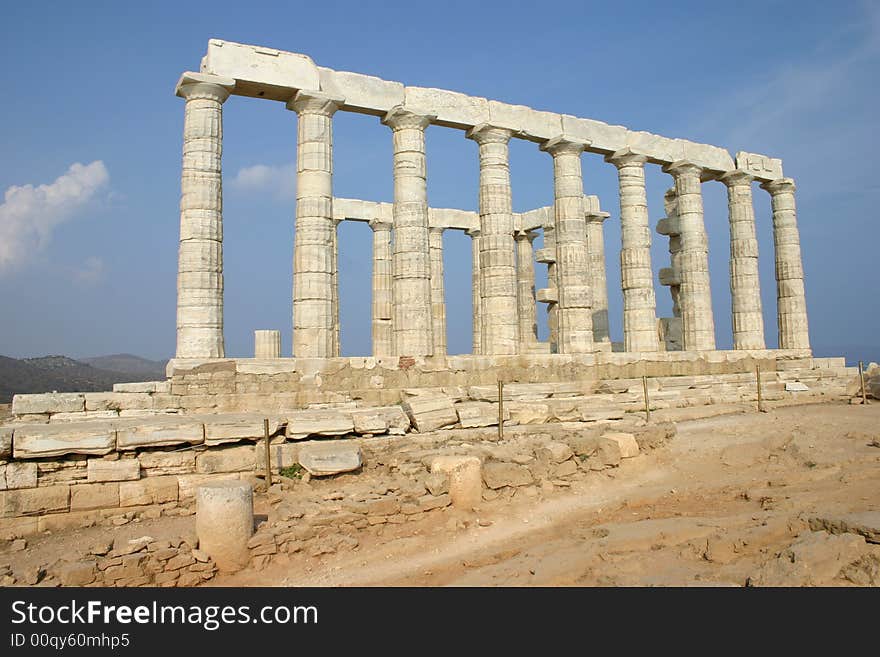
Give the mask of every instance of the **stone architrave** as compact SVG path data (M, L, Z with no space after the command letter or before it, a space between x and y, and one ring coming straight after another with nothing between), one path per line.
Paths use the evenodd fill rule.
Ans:
M592 312L594 341L598 349L605 351L611 351L610 329L609 325L607 281L604 244L604 235L603 224L610 214L606 212L587 212L585 217L587 226L588 263L593 297L593 307Z
M429 244L431 275L432 330L433 336L433 356L447 355L446 331L446 317L443 256L443 227L431 227L429 231Z
M373 231L372 309L372 350L374 357L391 356L393 352L392 319L392 265L391 236L392 224L378 219L374 219L368 222Z
M714 324L708 263L708 240L704 224L701 188L701 168L688 161L678 161L663 168L674 177L678 207L678 219L681 247L678 255L680 283L679 303L681 312L683 349L689 351L715 350Z
M751 184L754 178L745 171L731 171L718 178L727 186L730 233L730 258L729 267L732 311L733 349L750 349L763 350L765 346L758 264L758 247Z
M235 80L201 73L184 73L179 82L175 93L186 100L185 107L181 185L179 255L178 267L177 332L176 357L181 358L221 358L225 356L223 328L222 205L222 106L235 85Z
M796 187L792 178L783 178L760 185L771 194L777 289L778 345L780 349L791 349L806 350L810 349L804 282L804 276L796 214L795 191Z
M334 247L335 224L332 205L332 117L343 101L319 92L299 91L286 105L298 114L296 229L293 268L293 350L296 357L326 358L334 356L336 342L333 287Z
M588 276L586 230L582 174L580 156L587 143L558 137L542 144L541 149L551 154L554 165L554 193L556 260L558 295L557 327L558 337L558 354L593 353L592 298Z
M536 235L533 231L519 231L515 234L517 262L517 292L520 342L522 351L527 351L529 346L537 343L534 255L533 245Z
M383 117L383 123L392 129L393 137L393 156L394 192L393 215L393 321L394 354L400 356L426 356L433 354L433 330L428 227L429 229L426 177L425 130L432 120L431 116L416 114L397 106Z
M481 353L482 341L481 334L482 292L480 266L480 229L472 229L465 232L471 237L472 243L472 354L476 355Z
M647 160L646 156L638 154L627 148L616 152L605 159L617 167L619 176L619 189L621 213L621 231L622 245L620 255L622 285L624 301L624 351L629 352L655 352L659 350L659 342L656 315L656 303L650 252L650 231L645 184L644 164Z
M512 135L510 130L483 124L475 127L466 134L479 145L480 180L479 206L480 216L480 267L482 300L481 319L482 355L511 355L519 352L519 323L517 313L517 289L515 244L509 166L509 141Z

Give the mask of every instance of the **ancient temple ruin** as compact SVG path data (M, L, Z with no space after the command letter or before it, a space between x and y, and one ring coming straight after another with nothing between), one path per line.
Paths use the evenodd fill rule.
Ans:
M663 361L672 350L707 356L716 351L701 184L714 179L728 186L730 231L730 280L734 350L764 357L811 355L794 195L794 181L783 176L781 160L741 151L734 158L723 148L650 134L575 116L536 110L445 90L406 86L374 77L320 67L304 55L212 39L200 71L183 73L176 91L186 101L180 235L176 358L171 369L204 360L224 358L222 240L222 106L231 94L282 102L298 116L296 223L293 265L293 353L284 356L325 359L339 357L336 227L343 220L367 221L373 230L372 357L446 357L441 233L445 230L465 230L473 244L473 354L492 357L544 354L576 356L584 365L615 362L611 351ZM389 128L393 146L394 202L389 204L332 198L332 121L337 110L374 115ZM425 131L430 125L460 130L480 151L479 213L429 208L426 190ZM601 156L619 171L621 235L620 256L624 305L622 344L614 350L609 337L602 212L596 197L585 196L580 163L583 151ZM555 205L523 214L512 212L508 149L510 139L527 139L553 158ZM757 265L758 254L751 183L757 180L772 198L777 288L778 350L766 351ZM661 270L659 283L669 286L674 302L674 317L657 319L644 174L646 165L662 166L675 183L665 197L667 216L658 223L656 232L669 237L670 266ZM536 302L547 304L550 344L539 344L535 331ZM279 338L261 333L255 357L282 358ZM548 264L548 289L533 291L535 261ZM533 251L534 230L543 229L544 249Z

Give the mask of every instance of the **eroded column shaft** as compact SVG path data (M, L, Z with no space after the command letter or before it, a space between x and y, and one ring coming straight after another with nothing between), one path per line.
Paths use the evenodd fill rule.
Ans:
M446 315L444 277L442 228L430 228L429 233L429 242L431 277L432 327L433 337L433 355L446 355L447 351L446 334Z
M472 240L472 354L480 354L482 346L481 330L482 318L481 320L482 306L482 293L480 267L480 233L479 229L467 231Z
M519 328L520 341L522 346L521 351L526 351L529 346L537 343L534 255L533 242L536 237L534 232L529 231L517 233L515 238L516 244L517 266L517 289Z
M392 287L393 283L392 270L391 231L393 226L389 223L373 220L369 223L373 231L372 309L372 347L373 355L379 357L389 356L393 354L392 317Z
M611 350L608 307L607 276L605 258L603 224L608 215L603 212L586 214L587 232L588 264L590 275L593 304L592 311L593 335L596 346L604 350Z

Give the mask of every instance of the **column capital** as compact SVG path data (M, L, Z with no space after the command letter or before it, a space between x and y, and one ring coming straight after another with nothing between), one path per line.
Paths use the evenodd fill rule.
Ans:
M641 166L649 160L646 155L633 151L630 147L626 147L611 154L606 156L605 160L619 168L626 166Z
M390 110L382 117L381 122L389 127L394 131L407 128L425 130L436 117L435 115L421 114L406 109L402 106L396 106Z
M481 236L481 231L479 226L476 227L469 228L465 230L465 233L472 238Z
M664 199L668 201L674 200L677 196L677 192L674 186L666 190L664 194Z
M585 213L585 218L588 223L598 223L600 224L610 217L610 213L602 211L598 212L589 212Z
M573 154L578 155L584 151L592 142L588 140L582 140L560 135L540 144L540 150L550 153L554 157L563 154Z
M791 178L782 178L775 180L766 182L760 185L760 186L772 195L788 192L789 193L794 193L796 189L795 181Z
M679 160L663 166L663 171L670 174L675 177L682 175L693 174L700 176L704 170L699 166L687 160Z
M187 100L201 98L215 100L220 103L224 102L229 96L236 83L234 79L215 75L192 72L183 72L175 88L175 94Z
M514 238L518 241L522 241L527 239L530 243L534 241L537 237L537 233L532 230L517 230L514 234Z
M287 109L294 111L299 115L306 114L316 114L329 117L333 115L340 107L344 102L344 98L337 96L332 96L321 92L301 90L296 93L286 104Z
M428 230L430 235L431 234L438 234L442 235L443 233L446 229L446 227L438 226L429 226Z
M506 144L514 134L512 130L505 128L493 126L487 123L483 123L473 127L466 132L466 137L475 141L479 144L490 143L499 143Z
M377 218L373 218L368 221L368 224L373 231L381 231L386 230L390 231L393 227L393 223Z
M755 180L754 176L743 170L735 169L736 170L729 171L717 177L717 179L728 187L744 186L748 186Z

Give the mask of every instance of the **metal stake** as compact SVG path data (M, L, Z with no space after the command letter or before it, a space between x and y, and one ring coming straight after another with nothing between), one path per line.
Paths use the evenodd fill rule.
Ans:
M642 376L643 381L644 401L646 417L646 422L650 422L650 413L649 396L648 389L647 376Z
M867 405L867 400L865 382L865 378L863 372L863 362L860 360L858 364L861 392L862 397L863 405Z
M503 382L499 380L498 383L498 439L502 440L503 438Z
M757 410L760 412L764 412L762 397L762 387L760 367L757 362L755 368L756 373L757 393Z

